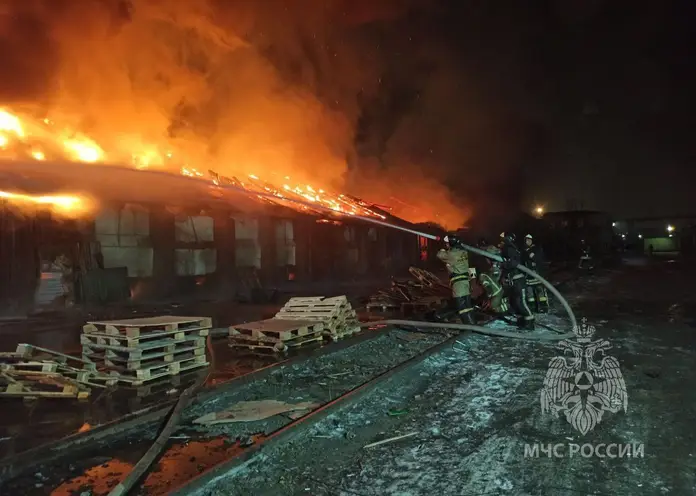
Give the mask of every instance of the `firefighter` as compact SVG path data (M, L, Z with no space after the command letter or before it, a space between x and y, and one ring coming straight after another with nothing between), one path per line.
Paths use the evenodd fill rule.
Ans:
M461 240L455 235L450 234L444 237L446 248L439 251L437 255L438 259L445 263L449 272L451 287L457 312L461 320L465 324L475 324L473 313L474 308L472 303L470 289L468 252L462 246Z
M548 313L549 309L548 295L546 289L538 279L531 277L527 277L527 302L529 307L536 313ZM543 252L540 246L536 245L531 234L526 234L525 242L524 265L531 270L541 275L544 268L544 261Z
M527 290L525 274L517 268L522 262L522 257L520 252L515 244L515 238L514 234L501 233L502 245L501 254L504 260L502 265L503 273L503 279L508 290L510 303L517 316L517 324L520 329L530 330L534 330L534 315L527 304L526 295Z
M591 270L594 268L592 258L590 254L590 248L583 238L581 241L581 255L578 266L579 269L584 269Z
M491 310L495 313L500 316L507 314L509 309L507 298L503 291L502 280L502 274L499 262L494 262L490 264L489 270L481 274L479 279L482 286L485 290L490 303Z

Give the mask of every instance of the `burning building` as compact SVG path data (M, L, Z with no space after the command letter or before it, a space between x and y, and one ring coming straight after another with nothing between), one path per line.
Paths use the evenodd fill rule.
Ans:
M371 217L406 227L411 224L356 199L316 191L316 209L297 201L255 178L243 181L215 176L213 180L188 177L159 172L65 162L11 161L2 164L0 176L5 187L2 217L0 249L2 264L1 296L8 307L46 304L61 294L69 300L97 303L128 298L174 298L190 292L225 291L228 295L247 292L258 283L276 285L284 281L337 281L397 272L420 261L424 242L413 235L365 222L356 217ZM311 196L307 190L299 190L296 196ZM68 184L70 193L50 194L46 192L65 191Z
M405 226L410 225L381 207L345 194L340 194L267 171L263 178L253 172L228 177L190 163L171 151L152 146L113 146L107 149L86 135L56 123L52 120L0 109L0 198L3 202L0 250L3 265L0 295L11 307L31 303L45 304L66 293L68 300L99 302L146 296L168 297L192 290L221 289L245 292L261 282L335 280L395 272L428 258L427 240L364 222L365 218Z

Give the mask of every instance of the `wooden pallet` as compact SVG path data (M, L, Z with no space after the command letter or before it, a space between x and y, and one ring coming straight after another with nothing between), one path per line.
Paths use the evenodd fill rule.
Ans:
M339 296L330 298L317 297L311 298L291 298L280 310L275 316L276 319L286 320L293 319L301 319L305 317L316 320L327 320L333 317L340 317L344 312L352 310L346 296Z
M143 349L156 347L155 344L160 344L165 341L182 341L188 339L194 339L208 336L210 328L195 328L193 329L155 332L137 337L130 337L119 334L89 333L83 333L80 338L82 345L89 345L93 346L97 345L118 347L135 349L139 348Z
M332 341L337 341L344 338L351 336L361 331L363 329L356 323L346 324L332 332L333 331L325 331L324 335Z
M137 397L144 397L165 394L175 389L178 391L172 395L180 393L188 387L194 384L199 378L198 371L194 370L184 374L163 377L157 380L150 381L143 385L136 386L124 385L125 390L134 392Z
M146 368L131 370L121 367L117 370L110 370L110 375L119 381L135 386L141 385L147 382L168 376L177 375L183 372L203 367L210 366L206 356L194 356L180 361L170 362L166 362Z
M110 321L88 322L83 328L83 332L87 334L99 334L120 335L129 338L145 337L152 334L172 333L190 330L207 329L212 328L212 319L208 317L157 316L159 317L153 317L119 320Z
M137 346L123 346L99 343L94 343L90 337L82 340L83 354L83 359L94 362L106 357L118 359L119 358L127 358L131 360L141 360L184 351L189 351L194 348L204 348L207 340L203 337L191 337L179 340L170 339L152 340L141 343Z
M230 338L229 347L237 349L242 349L252 351L259 351L264 350L276 353L283 352L292 349L300 348L309 344L323 341L324 337L321 333L309 334L311 335L299 336L292 340L272 342L265 341L253 340L246 338Z
M155 366L178 362L195 357L202 357L205 362L206 356L206 349L204 348L191 348L191 349L168 354L160 355L156 357L144 357L140 359L132 360L134 359L120 357L116 358L105 357L100 360L106 368L124 368L127 370L135 370L148 369Z
M29 371L5 371L0 373L0 397L43 398L72 398L83 399L88 398L90 394L90 390L84 389L78 384L65 378L59 373L51 372Z
M315 321L293 320L283 320L274 318L266 320L235 325L230 327L229 334L230 338L239 339L246 339L255 341L273 343L289 341L308 335L315 335L322 332L324 328L323 324Z
M91 387L104 388L114 386L118 383L116 380L107 374L92 370L82 370L64 366L59 366L58 371L62 376L80 384Z

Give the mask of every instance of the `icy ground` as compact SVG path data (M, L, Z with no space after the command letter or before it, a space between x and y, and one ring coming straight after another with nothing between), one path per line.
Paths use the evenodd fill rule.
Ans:
M598 336L610 340L614 347L606 353L619 359L628 392L628 412L607 413L596 428L583 436L562 418L542 415L539 396L550 358L561 354L553 345L468 335L462 338L463 344L439 353L404 374L398 375L359 402L318 424L293 442L265 452L265 458L233 477L219 480L199 493L221 495L391 495L396 496L441 495L623 495L696 494L696 431L693 427L696 399L693 387L695 357L692 327L684 320L669 320L663 312L675 303L659 299L643 302L645 293L632 274L619 271L590 281L573 303L579 318L585 315L598 327ZM569 456L568 443L644 445L644 456L618 458ZM564 444L563 457L525 457L525 445ZM413 436L379 446L363 448L372 442L416 432ZM681 302L690 309L694 302Z

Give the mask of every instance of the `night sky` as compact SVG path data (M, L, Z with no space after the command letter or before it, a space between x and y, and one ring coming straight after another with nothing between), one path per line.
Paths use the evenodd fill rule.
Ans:
M78 108L82 124L101 139L108 127L197 145L205 156L230 164L239 156L280 167L283 161L329 180L339 178L355 194L391 203L390 195L405 198L417 209L453 210L455 204L479 217L513 215L541 203L548 211L575 208L608 210L618 218L696 212L691 199L691 162L694 158L689 118L694 114L694 75L690 58L694 44L694 1L631 2L620 0L456 0L192 0L187 3L107 0L56 1L34 0L0 2L0 99L3 105L41 101L44 106ZM285 148L259 155L280 142Z
M694 2L636 2L589 0L553 0L533 2L453 2L414 30L424 37L439 38L450 53L445 71L457 79L461 95L449 104L438 102L430 112L441 113L446 129L435 127L433 134L457 135L458 151L443 154L443 164L450 172L450 184L459 191L473 193L482 182L478 197L482 202L490 193L512 207L511 201L519 200L522 208L540 203L550 210L577 208L608 210L618 217L696 213L691 184L694 150L689 117L694 111L694 76L691 57L694 44ZM401 54L403 64L409 64L410 54Z

